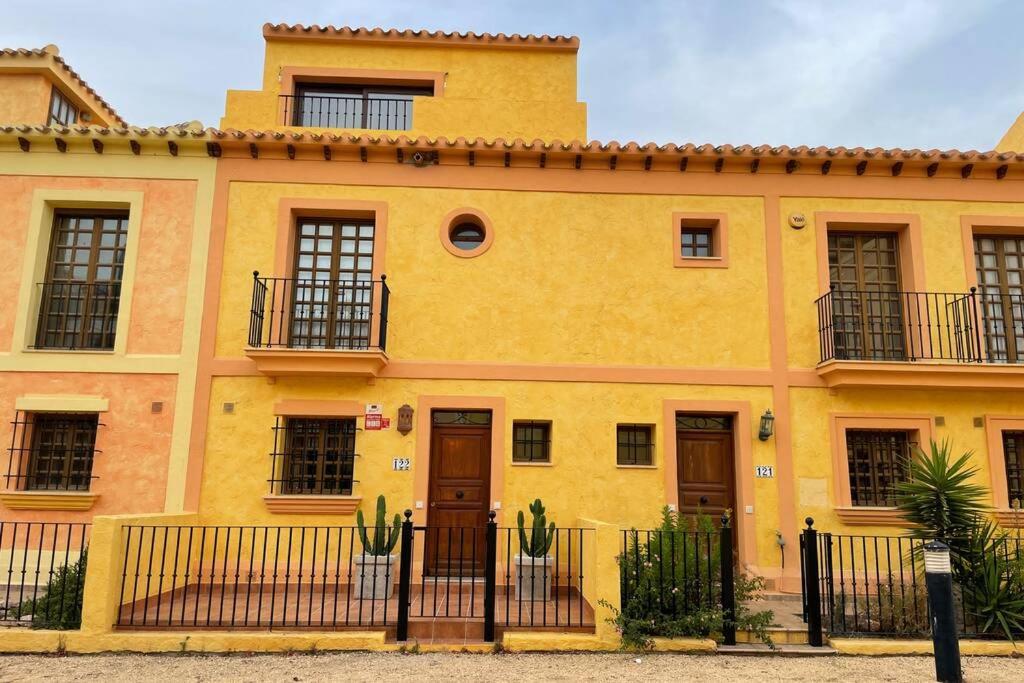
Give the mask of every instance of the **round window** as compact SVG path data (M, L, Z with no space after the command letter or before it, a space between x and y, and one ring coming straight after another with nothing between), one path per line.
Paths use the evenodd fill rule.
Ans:
M474 223L464 222L452 227L449 234L451 244L457 248L464 251L471 251L476 249L485 241L485 233L484 228Z

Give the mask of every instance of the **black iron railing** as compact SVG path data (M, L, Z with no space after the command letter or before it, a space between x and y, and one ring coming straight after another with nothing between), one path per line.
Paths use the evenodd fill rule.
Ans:
M806 621L810 625L816 621L828 634L844 636L863 635L901 637L929 637L931 630L922 548L928 541L914 538L820 533L808 528L801 534L801 564ZM963 636L989 638L1005 637L998 623L986 624L979 607L985 602L984 588L971 577L969 567L980 567L990 562L1006 578L1024 562L1024 539L1008 536L986 550L967 551L958 561L954 557L954 596L959 631ZM809 557L814 566L806 565ZM955 570L958 564L964 571Z
M322 349L353 350L386 349L389 299L390 293L384 274L379 281L361 280L318 280L287 278L262 278L254 271L249 330L249 345L254 348Z
M58 282L38 283L40 307L34 348L72 350L113 350L120 302L121 282Z
M24 625L38 628L77 629L80 625L85 576L86 551L91 529L90 524L37 522L0 522L0 623L7 625Z
M412 128L413 99L407 95L389 95L372 96L350 95L279 95L280 120L284 125L327 128L394 130L408 130Z
M366 552L357 527L129 526L123 530L123 571L117 625L122 628L182 627L195 628L393 628L398 640L429 637L437 620L452 620L486 640L494 640L497 629L543 627L576 630L594 628L593 605L585 598L584 571L593 554L592 529L556 529L547 557L520 557L518 529L499 529L492 519L485 527L427 527L412 524L410 511L401 526L380 529L385 546L395 542L390 555L377 557Z
M12 423L12 439L9 451L8 468L4 478L6 488L13 490L58 491L88 491L93 480L98 478L92 473L94 458L102 452L95 448L97 429L103 426L96 413L37 413L18 411Z
M914 361L938 360L965 363L1024 363L1024 300L1020 295L980 292L973 287L968 293L950 293L856 290L845 290L834 287L816 301L821 360Z
M668 531L664 530L632 530L623 532L622 552L619 558L622 612L631 618L658 623L676 621L708 611L721 609L725 615L724 642L730 645L735 644L734 537L728 519L724 517L721 530Z

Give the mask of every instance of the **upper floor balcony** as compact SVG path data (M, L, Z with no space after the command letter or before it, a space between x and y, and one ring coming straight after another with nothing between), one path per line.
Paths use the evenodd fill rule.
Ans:
M361 94L325 91L305 92L293 95L279 95L279 122L284 125L310 128L366 129L396 131L407 131L413 127L413 93L382 93L365 91Z
M315 374L376 376L387 363L386 348L390 292L383 274L380 280L279 278L261 277L254 271L247 356L256 362L259 371L272 376Z
M1020 373L1019 366L1024 365L1024 295L972 288L966 293L914 292L881 289L844 289L834 286L816 301L821 362L817 371L829 386L889 383L880 379L879 373L885 373L893 383L907 382L906 375L929 372L944 376L938 383L956 386L973 386L970 376L987 376L986 386L999 377L1007 378L1007 373Z

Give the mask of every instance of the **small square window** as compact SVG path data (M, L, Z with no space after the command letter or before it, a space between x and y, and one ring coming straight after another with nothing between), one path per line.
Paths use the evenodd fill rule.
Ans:
M634 465L649 466L653 464L654 429L652 425L626 424L619 424L617 428L617 465Z
M894 507L896 485L907 480L906 464L915 445L909 432L900 430L886 430L848 429L846 435L851 501L853 506Z
M727 216L723 213L687 213L675 212L672 217L672 223L674 250L674 266L679 267L728 268L727 241Z
M514 421L513 426L513 462L524 463L550 463L551 423L547 421Z
M702 229L681 227L681 256L691 258L706 258L714 256L713 234L711 229Z

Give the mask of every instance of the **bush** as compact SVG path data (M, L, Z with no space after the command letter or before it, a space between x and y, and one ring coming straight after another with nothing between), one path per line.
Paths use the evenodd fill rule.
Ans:
M14 618L31 617L31 628L38 629L72 630L79 629L81 624L82 606L87 560L87 551L83 551L78 560L72 564L62 566L51 574L50 578L41 595L33 599L25 600L9 611Z
M653 645L652 637L709 637L721 633L726 625L725 614L721 606L720 533L707 515L699 515L695 521L682 517L665 507L662 512L662 523L657 531L628 533L628 546L618 558L623 600L622 609L603 600L602 605L611 609L616 616L608 620L620 631L625 647L648 648ZM748 630L763 642L773 645L767 629L773 624L774 614L770 611L752 611L747 604L758 600L765 580L737 571L734 578L736 609L732 624L738 630Z

